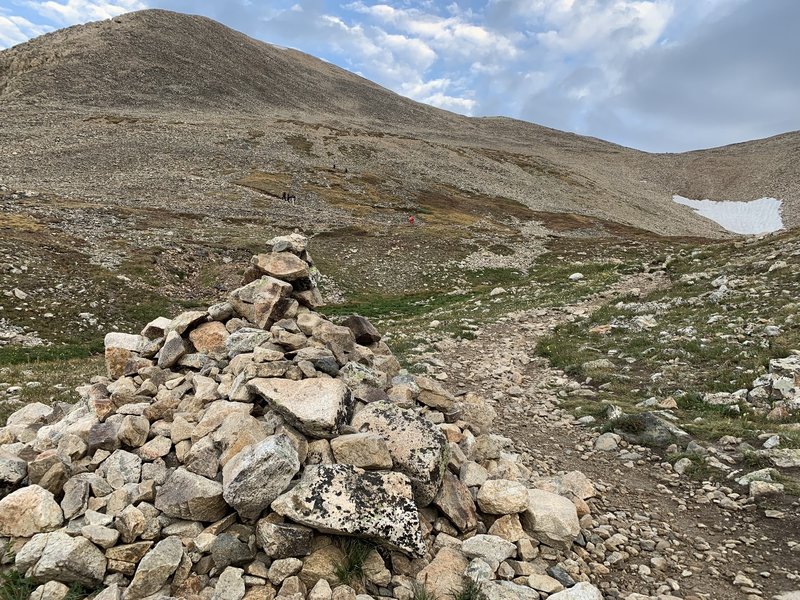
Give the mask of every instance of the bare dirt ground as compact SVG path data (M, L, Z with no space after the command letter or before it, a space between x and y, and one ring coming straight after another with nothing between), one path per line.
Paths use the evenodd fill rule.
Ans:
M645 293L663 285L662 277L639 274L624 279L609 290L576 305L517 313L483 329L475 339L445 349L438 357L447 365L441 370L464 391L473 391L494 399L498 417L495 423L496 432L514 439L515 449L530 456L530 467L542 476L580 470L592 480L600 493L590 502L594 527L583 536L598 542L578 556L588 563L592 580L602 588L607 597L628 597L629 593L670 594L682 598L700 598L712 600L770 598L800 588L797 582L800 563L796 542L800 540L800 517L790 499L768 508L780 508L784 518L765 518L765 507L751 504L739 510L723 499L747 492L731 481L732 491L718 485L677 475L663 458L647 449L621 443L619 449L608 453L593 450L597 432L574 424L574 418L559 406L561 396L580 394L580 385L550 368L543 359L533 357L537 340L560 323L587 315L605 303L638 287Z

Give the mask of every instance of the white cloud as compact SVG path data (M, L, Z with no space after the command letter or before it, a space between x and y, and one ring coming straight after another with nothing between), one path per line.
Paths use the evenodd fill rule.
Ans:
M145 4L138 0L115 0L111 1L95 0L67 0L63 2L58 2L54 0L38 1L30 0L24 3L40 15L63 25L70 25L89 21L107 19L132 11L146 8Z
M32 37L38 36L53 30L50 26L36 24L20 16L10 15L0 13L0 49L2 49L16 45L26 41Z
M469 116L471 116L477 103L474 99L451 96L441 93L436 93L422 99L422 101L442 109L449 110Z

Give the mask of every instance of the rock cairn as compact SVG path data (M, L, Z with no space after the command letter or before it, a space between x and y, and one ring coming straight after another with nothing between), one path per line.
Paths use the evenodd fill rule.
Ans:
M357 593L411 600L421 584L440 599L452 597L469 578L481 583L486 598L602 598L597 589L557 568L546 571L547 561L569 552L590 510L585 501L596 491L580 472L538 481L510 449L511 440L490 433L495 411L476 394L455 397L434 380L405 373L368 319L353 315L337 325L313 310L322 304L305 238L293 235L271 239L272 253L254 255L242 286L229 294L227 302L150 322L139 335L109 333L104 342L107 374L80 388L77 404L29 404L12 415L0 432L0 539L10 550L5 566L42 583L35 597L62 600L72 583L101 589L99 600L184 597L230 600L290 597L294 600L353 600ZM355 579L343 575L352 559L353 538L362 540Z

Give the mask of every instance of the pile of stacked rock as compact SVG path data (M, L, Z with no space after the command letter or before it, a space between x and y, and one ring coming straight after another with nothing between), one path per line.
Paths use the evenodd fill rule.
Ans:
M357 593L411 600L422 585L443 600L463 587L466 576L480 582L487 598L601 598L597 590L549 564L570 550L589 511L585 501L595 490L580 472L538 482L510 449L510 440L491 434L494 410L474 393L456 398L432 379L406 374L369 320L354 315L338 326L313 310L321 303L304 237L295 235L271 239L272 253L254 256L243 286L229 294L227 302L148 323L140 335L109 333L106 338L107 374L80 388L77 404L30 404L12 415L0 432L0 534L10 551L5 565L42 584L35 598L61 600L72 583L99 589L98 600L174 597L269 600L277 596L318 600L354 598ZM344 576L355 538L365 547L354 580Z

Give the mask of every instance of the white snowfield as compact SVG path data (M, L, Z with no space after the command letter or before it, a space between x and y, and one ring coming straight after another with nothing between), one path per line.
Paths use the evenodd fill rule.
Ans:
M774 232L784 228L781 213L782 201L774 198L762 198L747 202L702 200L693 200L674 194L673 201L691 208L700 215L717 223L730 232L748 235L754 235Z

